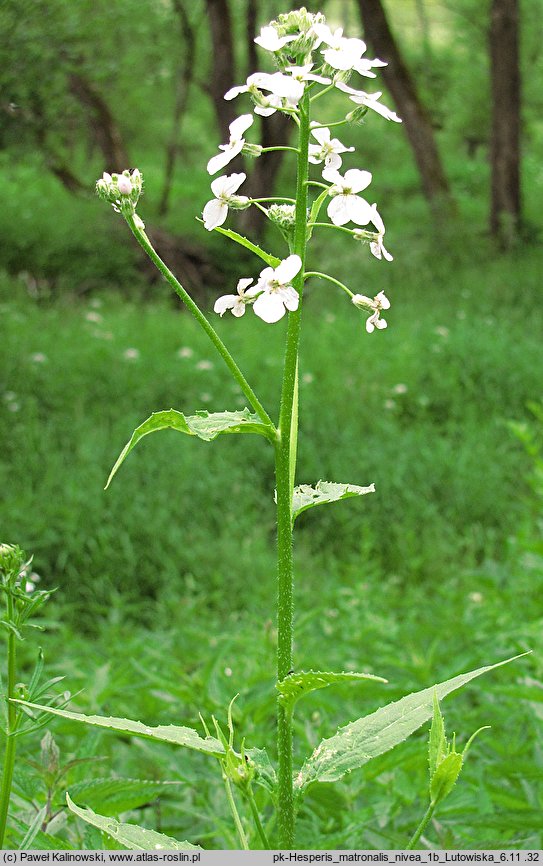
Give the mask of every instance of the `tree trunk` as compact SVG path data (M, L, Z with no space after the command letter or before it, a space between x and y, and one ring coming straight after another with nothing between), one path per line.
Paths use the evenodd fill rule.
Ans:
M212 65L209 88L221 134L221 140L227 143L229 139L229 125L232 119L232 107L224 98L224 94L235 84L235 64L230 9L227 0L206 0L207 13L210 27L212 50Z
M83 76L77 73L72 73L70 77L70 89L72 93L87 111L94 135L107 163L107 172L120 172L131 166L120 130L108 105L95 86Z
M396 104L420 174L424 195L433 206L449 209L452 203L450 189L437 147L431 121L417 93L414 81L404 61L389 25L381 0L357 0L366 38L377 56L388 64L380 72Z
M519 63L519 15L518 0L492 0L489 39L490 46L492 118L491 143L490 149L491 181L490 231L504 249L514 243L521 221L520 168L520 113L521 89Z
M175 99L170 140L166 149L166 161L163 187L158 209L159 216L163 216L169 211L171 189L173 184L175 165L178 154L181 126L184 114L186 110L191 82L192 82L196 49L196 37L183 4L180 0L174 0L173 6L179 20L181 41L180 50L181 60L177 71Z

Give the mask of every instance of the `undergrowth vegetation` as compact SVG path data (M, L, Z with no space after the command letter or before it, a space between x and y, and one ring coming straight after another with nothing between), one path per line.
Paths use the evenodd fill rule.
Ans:
M389 684L338 687L343 709L337 713L338 690L309 696L294 729L299 756L339 724L456 671L529 649L537 650L513 675L494 675L481 692L468 691L445 708L447 724L462 744L479 724L490 724L466 766L463 784L444 806L433 828L440 847L541 847L538 812L542 792L541 729L541 561L532 472L537 423L526 403L540 397L542 311L537 306L537 255L528 248L522 251L522 293L519 289L518 258L465 262L453 272L417 253L399 280L387 331L377 341L361 339L361 323L328 287L312 282L306 314L312 321L301 347L300 396L304 421L300 436L299 477L375 482L377 493L363 502L301 517L297 529L297 653L301 668L362 669L387 677ZM43 642L50 675L61 675L82 711L140 718L149 723L193 723L198 712L223 718L233 690L242 687L233 715L249 746L254 729L268 730L267 748L273 751L274 533L273 504L262 497L273 485L272 467L262 460L259 441L226 437L212 447L168 433L149 438L124 467L122 481L103 493L106 476L129 431L155 408L240 409L244 404L187 316L165 302L127 303L108 293L36 306L21 280L2 282L2 533L33 552L43 587L60 587L45 612ZM101 847L99 834L65 814L64 789L77 792L84 779L120 777L176 783L139 798L97 782L95 808L184 839L183 832L206 847L236 847L226 805L203 758L164 746L78 729L59 719L48 725L61 749L59 763L84 758L56 782L23 761L15 780L17 812L23 825L53 787L55 846ZM346 786L321 785L308 794L295 840L299 847L403 847L421 813L426 765L424 733L350 777ZM254 318L242 330L226 319L217 326L227 343L235 339L239 356L268 403L278 400L270 388L270 367L281 365L281 324L272 332ZM38 734L22 753L36 762ZM26 642L21 659L30 666L34 651ZM346 419L341 410L346 400L355 408ZM45 835L35 847L52 847Z

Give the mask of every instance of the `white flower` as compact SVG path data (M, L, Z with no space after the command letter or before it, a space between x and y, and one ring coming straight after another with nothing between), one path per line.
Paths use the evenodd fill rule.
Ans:
M375 203L371 205L372 210L371 221L377 230L378 236L375 241L370 242L370 249L372 253L376 258L380 259L384 258L388 261L392 261L393 257L385 248L384 243L385 225L378 211Z
M352 68L363 76L375 79L376 75L371 69L375 67L383 67L388 65L387 63L376 58L372 60L367 58L363 58Z
M310 63L303 66L299 66L287 67L286 72L290 74L294 80L299 82L312 81L326 85L331 83L331 79L310 72L314 64Z
M357 294L352 297L353 304L360 308L373 310L372 315L366 320L366 332L371 333L376 329L380 330L387 328L387 323L385 319L380 318L380 311L390 309L390 302L382 290L373 299L363 295Z
M343 82L339 81L334 84L341 91L350 95L351 101L358 105L363 105L375 111L387 119L396 122L401 123L402 121L397 114L383 105L378 100L382 95L382 91L371 94L362 91L358 91Z
M223 224L227 217L229 204L244 204L250 202L247 197L234 195L247 177L244 173L218 177L211 184L211 189L215 197L212 201L207 202L203 210L204 227L209 231Z
M257 72L248 77L246 85L238 86L230 89L225 95L225 100L230 100L242 93L247 92L251 95L256 103L255 112L262 116L269 116L278 110L285 109L291 111L295 109L304 92L304 80L297 79L292 75L286 75L280 72L273 73L265 73ZM298 72L301 68L305 73L306 67L290 67ZM267 91L270 95L265 95L260 91Z
M130 179L123 174L119 174L117 181L117 187L120 194L125 195L129 195L132 191L132 183Z
M314 29L321 41L325 43L328 47L321 51L327 64L335 69L343 71L352 70L361 59L362 55L366 49L366 44L360 39L343 37L343 29L339 28L332 32L328 26L323 24L315 24Z
M241 317L245 311L245 307L247 303L253 303L253 300L246 295L245 290L254 280L251 278L243 278L238 281L237 288L237 295L231 294L219 297L216 301L214 307L214 311L222 316L229 308L235 317Z
M244 132L252 125L254 119L251 114L247 114L241 116L232 122L229 127L230 137L228 144L220 145L219 149L223 151L210 159L207 166L208 173L212 175L222 169L242 151L245 141L243 137Z
M316 164L324 161L326 167L337 169L341 166L342 162L341 153L350 152L354 152L354 147L347 148L336 138L331 138L330 130L325 127L312 129L311 134L319 143L318 145L312 144L309 145L309 162Z
M290 42L296 40L297 34L280 37L274 27L270 26L265 26L261 28L260 35L253 40L261 47L266 50L274 52L278 51Z
M373 203L370 209L370 219L377 231L375 232L357 229L353 229L353 236L356 240L363 241L369 241L370 249L372 253L376 258L380 259L384 258L388 261L393 261L393 257L387 250L384 245L384 240L385 228L384 223L377 209L377 205Z
M366 170L351 169L347 171L343 177L335 168L325 168L322 173L323 178L333 183L328 192L333 197L327 208L328 216L335 225L341 226L351 221L363 226L370 221L372 214L371 206L365 199L359 198L356 194L366 188L371 182L372 174Z
M302 262L299 256L294 254L282 261L275 269L270 267L264 269L260 274L259 279L255 286L248 290L247 295L252 296L257 296L254 305L254 312L267 323L275 323L284 316L286 310L293 311L297 310L299 303L299 294L290 284L302 267Z

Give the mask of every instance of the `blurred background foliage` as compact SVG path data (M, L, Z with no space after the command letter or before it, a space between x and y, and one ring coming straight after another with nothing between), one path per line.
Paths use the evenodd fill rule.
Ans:
M147 184L140 210L160 251L206 307L256 265L196 221L210 193L206 164L242 104L223 103L219 96L265 60L254 54L253 33L284 8L275 0L5 0L0 6L0 235L0 461L1 539L27 548L44 585L60 587L50 607L43 641L54 672L64 674L83 708L165 722L182 718L192 725L198 709L221 714L232 693L242 689L238 721L249 738L263 722L273 751L272 721L274 566L273 465L260 441L230 436L209 446L166 433L150 438L132 455L107 494L102 489L110 467L134 427L156 409L237 409L244 403L199 331L140 257L120 219L93 196L93 184L102 171L139 166ZM390 698L456 672L541 644L543 549L541 522L542 277L543 11L539 0L520 4L520 63L505 62L521 80L518 208L499 213L499 231L492 226L496 114L489 46L493 13L515 10L514 0L388 0L384 5L396 49L406 67L443 169L447 193L427 190L405 129L372 115L340 137L358 153L344 164L373 170L372 192L386 223L393 264L371 260L368 251L329 231L315 238L310 263L371 296L384 289L392 300L388 331L368 336L356 311L324 283L308 284L302 353L299 482L330 480L376 485L377 494L303 516L297 529L299 666L360 667L391 678ZM451 718L468 729L491 722L497 730L466 769L467 783L433 828L442 847L540 847L542 662L537 652L509 682L469 701ZM417 741L405 747L395 775L387 756L339 793L328 785L311 795L301 821L299 845L401 847L419 819L424 753ZM146 824L205 845L233 845L223 804L165 749L152 755L144 743L111 747L111 740L60 726L69 755L108 755L116 772L189 782L185 800L167 801L162 816L146 809ZM267 406L277 405L284 329L247 317L216 322ZM367 707L348 692L316 700L297 730L300 751ZM361 36L361 13L382 6L368 0L326 0L323 10L331 23ZM294 166L287 159L273 164L274 189L290 194ZM264 158L247 164L249 182L271 195ZM272 251L282 253L280 235L242 221L242 231L260 230ZM323 120L335 120L346 108L336 96L323 109ZM268 139L283 132L277 124L261 130ZM392 95L394 80L383 99L402 114ZM19 779L22 815L29 806ZM369 705L384 702L373 688Z

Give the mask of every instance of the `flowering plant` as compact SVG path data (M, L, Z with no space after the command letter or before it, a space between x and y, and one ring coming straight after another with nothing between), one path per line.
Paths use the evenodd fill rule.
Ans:
M254 114L266 117L278 111L290 117L297 136L295 147L287 144L279 148L295 155L297 171L295 196L251 198L237 193L247 177L244 172L220 175L211 182L212 197L203 208L204 229L218 232L247 249L266 265L257 276L241 276L235 290L216 299L214 313L242 318L247 308L269 325L287 317L285 353L278 421L273 420L207 317L157 255L136 212L143 182L139 170L102 175L96 192L122 214L136 239L203 328L241 389L250 407L240 411L201 412L191 415L172 409L154 413L135 430L112 469L108 485L127 455L145 435L166 427L209 441L224 433L252 433L262 436L273 448L275 459L277 543L277 767L262 748L246 748L243 740L237 752L230 704L226 735L215 718L213 734L204 723L204 737L191 728L172 726L150 727L139 722L50 710L64 717L132 735L174 743L209 755L218 761L241 847L257 846L291 848L295 843L295 815L300 802L310 785L335 781L398 744L433 716L436 733L433 740L431 806L411 842L415 844L436 806L451 789L461 769L461 756L447 752L437 701L496 665L480 668L407 696L339 729L335 735L323 740L299 768L293 768L293 712L300 697L335 683L384 679L365 672L301 671L296 668L293 652L293 527L300 514L314 507L372 493L375 486L320 481L313 485L295 485L298 436L298 356L305 282L311 278L323 279L342 289L356 307L368 311L367 333L388 327L381 313L391 306L382 288L372 297L353 290L329 274L306 269L307 249L315 229L333 229L368 244L370 253L378 260L393 260L384 245L385 225L376 205L359 195L371 185L372 173L355 167L343 171L343 159L355 149L334 138L331 129L359 121L371 112L397 124L401 119L380 101L381 93L358 90L347 83L361 76L372 80L383 61L365 58L366 46L361 39L345 37L341 29L331 30L323 16L302 9L282 15L263 28L255 41L271 57L276 71L252 73L244 84L228 90L225 99L250 98L253 113L242 114L229 125L230 138L206 164L212 177L242 155L262 159L268 149L245 139L254 124ZM232 229L223 228L230 210L258 207L280 230L286 246L278 257ZM69 808L86 821L105 830L128 847L190 848L195 846L115 821L78 806L68 797ZM344 94L356 106L344 117L326 125L314 117L315 102L332 91ZM270 798L261 816L253 794L254 784L264 788ZM245 802L255 822L251 829L239 811L235 790ZM311 166L320 166L320 180L310 179ZM329 222L319 216L325 204Z

